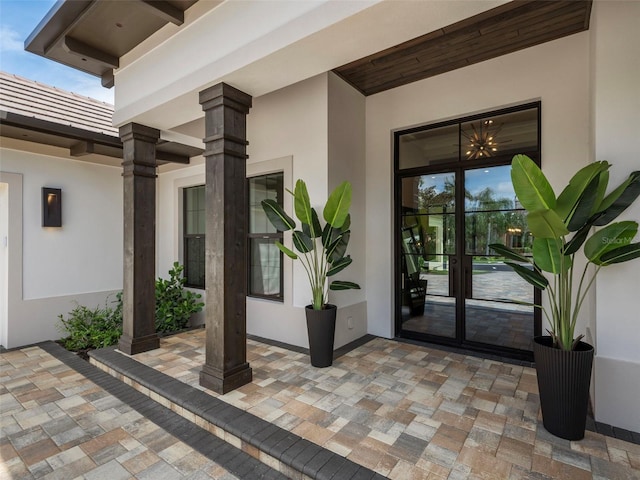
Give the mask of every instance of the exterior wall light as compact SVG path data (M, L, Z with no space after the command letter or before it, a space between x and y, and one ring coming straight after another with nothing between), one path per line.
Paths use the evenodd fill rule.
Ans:
M42 187L42 227L62 227L62 222L61 193L61 189L56 188Z

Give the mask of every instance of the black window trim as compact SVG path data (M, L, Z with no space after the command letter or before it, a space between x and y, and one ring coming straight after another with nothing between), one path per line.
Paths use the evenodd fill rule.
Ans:
M251 179L281 173L284 181L285 170L277 170L264 173L259 173L246 177L246 186L247 236L246 254L247 262L246 266L247 270L246 286L247 290L247 297L271 301L280 303L284 303L284 274L283 253L279 251L280 259L280 295L267 295L251 292L251 261L250 263L251 253L250 251L251 245L250 239L274 239L283 243L284 239L284 234L281 230L274 233L249 233L250 211L250 198L249 191ZM282 193L284 196L284 187Z
M202 285L192 284L188 282L188 268L189 262L187 244L186 239L191 238L205 238L206 242L206 233L198 234L187 234L187 216L186 212L187 204L186 196L189 189L194 188L205 187L205 184L194 185L186 186L182 188L182 225L183 229L182 231L183 261L184 271L183 273L186 280L185 287L195 289L206 290L206 261L205 264L205 274Z

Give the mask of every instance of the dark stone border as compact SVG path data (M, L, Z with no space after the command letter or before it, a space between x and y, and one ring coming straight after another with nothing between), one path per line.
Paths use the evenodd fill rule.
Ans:
M309 355L309 349L262 337L248 334L246 337L252 340L269 345L274 346L298 353ZM367 334L335 350L332 358L335 360L340 357L378 337L368 334Z
M260 418L169 376L116 351L114 347L91 351L91 357L163 397L235 436L252 446L279 460L284 464L315 479L322 480L381 480L385 477L373 471Z
M38 344L37 346L59 360L135 410L148 419L198 452L239 478L279 480L284 480L289 478L266 465L243 451L227 443L208 431L190 422L171 410L161 405L130 386L123 383L52 341Z

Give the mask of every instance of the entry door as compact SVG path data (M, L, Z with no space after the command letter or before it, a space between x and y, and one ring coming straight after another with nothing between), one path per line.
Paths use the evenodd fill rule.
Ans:
M400 206L398 285L397 306L398 332L400 336L465 346L491 352L526 358L530 355L532 339L537 332L534 308L524 303L532 304L537 296L533 288L510 269L488 246L492 243L504 243L525 255L530 252L532 237L527 231L525 213L518 203L510 181L510 164L504 164L477 168L459 168L405 176L400 181Z

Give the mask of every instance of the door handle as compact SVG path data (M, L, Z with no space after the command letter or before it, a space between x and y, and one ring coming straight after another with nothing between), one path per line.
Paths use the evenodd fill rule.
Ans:
M449 260L449 297L455 297L457 289L456 288L456 275L457 263L457 259L450 257Z
M472 259L473 258L469 257L465 258L464 265L464 269L465 297L467 299L473 299L473 272L472 268L473 266Z

